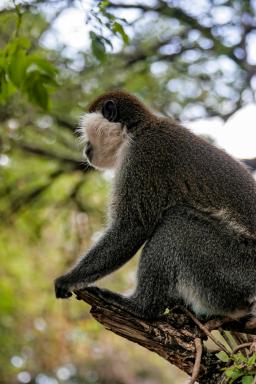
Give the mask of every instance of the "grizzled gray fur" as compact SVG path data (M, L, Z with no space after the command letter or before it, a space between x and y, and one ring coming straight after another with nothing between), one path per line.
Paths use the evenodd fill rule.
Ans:
M136 254L139 248L143 245L138 271L137 286L133 296L127 297L96 287L89 288L109 302L118 305L138 317L151 319L159 317L166 308L181 302L192 308L197 315L225 315L236 317L238 313L250 314L256 297L256 183L245 167L221 150L201 139L173 120L154 115L135 97L123 91L112 91L98 98L91 106L82 123L81 131L85 138L85 150L89 162L97 168L104 169L104 157L108 159L106 163L115 169L115 175L109 217L109 224L102 237L68 273L55 280L56 298L66 298L72 295L72 291L82 288L119 268Z

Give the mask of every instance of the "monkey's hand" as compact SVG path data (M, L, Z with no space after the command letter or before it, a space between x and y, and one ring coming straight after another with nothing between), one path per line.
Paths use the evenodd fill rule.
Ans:
M74 287L71 282L70 284L70 279L66 278L68 277L64 275L65 276L61 276L54 281L55 291L56 298L68 298L72 296L72 291L74 288Z
M120 220L110 226L99 240L79 261L69 272L55 280L55 292L57 298L69 298L75 290L80 290L104 276L119 268L133 256L139 248L145 241L147 236L145 229L139 225L132 225L131 219L122 221ZM129 228L127 222L131 223Z

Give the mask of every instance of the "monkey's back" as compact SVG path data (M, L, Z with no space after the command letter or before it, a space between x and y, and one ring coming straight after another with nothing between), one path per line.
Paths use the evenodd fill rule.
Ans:
M165 201L166 205L173 205L183 203L192 206L200 211L205 212L219 220L224 222L237 233L251 237L256 237L256 182L244 166L226 153L193 134L187 129L169 119L161 119L157 118L153 125L144 128L136 140L139 147L134 156L138 157L145 167L150 167L150 177L156 193L163 194L164 188Z

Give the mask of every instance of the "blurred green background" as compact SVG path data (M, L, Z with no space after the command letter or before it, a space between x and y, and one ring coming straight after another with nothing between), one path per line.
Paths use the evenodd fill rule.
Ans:
M242 107L255 102L256 76L256 1L199 0L195 1L172 0L128 1L50 0L6 1L0 0L0 288L0 383L73 384L176 384L184 382L184 375L156 355L110 333L90 317L87 304L74 300L58 301L54 298L53 280L70 266L98 236L104 227L106 206L113 176L111 172L98 173L90 169L83 161L79 141L75 131L81 115L93 99L106 90L119 87L136 94L156 111L187 121L217 116L223 123ZM117 291L127 292L134 287L137 257L118 272L102 280L99 284Z

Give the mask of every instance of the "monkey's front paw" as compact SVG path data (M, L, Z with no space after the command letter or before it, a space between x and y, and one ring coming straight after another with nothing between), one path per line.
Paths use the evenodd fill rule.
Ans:
M56 298L68 298L72 296L72 291L71 293L72 288L70 284L67 281L66 277L65 276L61 276L55 280L54 284L55 288L55 292Z

